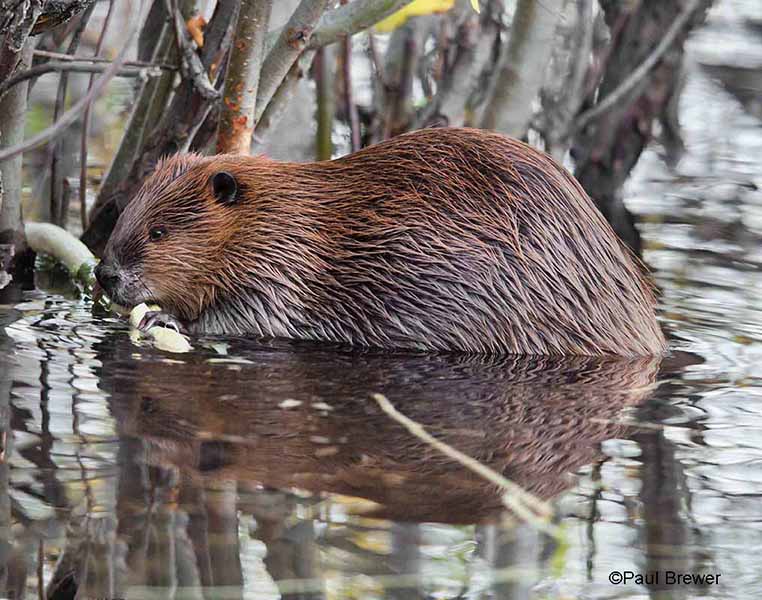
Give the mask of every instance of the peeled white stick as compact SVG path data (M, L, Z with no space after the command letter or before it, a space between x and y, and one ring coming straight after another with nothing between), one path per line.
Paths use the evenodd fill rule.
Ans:
M156 347L161 350L176 353L180 353L189 352L192 348L187 337L175 330L170 328L158 326L153 326L145 332L145 335L153 340ZM141 303L133 308L129 317L129 322L135 333L140 334L138 328L145 315L150 311L161 311L160 307L156 305L148 305Z
M25 231L27 242L34 251L52 256L68 269L73 278L89 288L94 285L95 279L93 271L98 261L85 244L64 229L49 223L26 222Z
M29 222L24 225L28 245L36 252L50 255L64 265L73 277L90 290L95 283L94 269L98 261L88 248L81 241L65 230L53 224ZM153 340L156 347L169 352L187 352L192 348L187 338L173 329L156 326L145 332L145 336ZM136 330L142 319L149 310L160 310L159 306L149 306L142 304L135 307L130 314L130 324Z

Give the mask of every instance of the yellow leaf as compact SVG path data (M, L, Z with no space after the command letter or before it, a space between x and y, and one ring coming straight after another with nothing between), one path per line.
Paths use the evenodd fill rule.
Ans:
M403 25L410 17L445 12L449 10L453 7L455 0L414 0L414 1L375 25L375 29L379 32L390 32ZM471 0L472 4L476 3L478 6L478 0Z
M471 4L474 10L478 13L480 13L480 11L479 0L471 0Z

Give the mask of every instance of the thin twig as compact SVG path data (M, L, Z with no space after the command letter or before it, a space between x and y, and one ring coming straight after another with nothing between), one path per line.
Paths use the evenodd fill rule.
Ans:
M38 77L51 72L60 72L89 73L93 74L102 73L106 71L108 67L109 63L97 64L77 64L66 62L49 62L31 67L16 74L0 84L0 98L12 87L26 80ZM128 77L137 77L149 70L151 68L124 66L115 73L115 76Z
M574 129L578 131L582 129L595 119L608 111L623 100L631 91L637 87L667 52L699 6L702 0L690 0L676 20L672 24L656 47L642 63L609 94L592 108L581 114L576 120Z
M135 35L141 26L147 12L146 7L151 5L143 1L140 18L133 21L129 29L123 45L114 60L97 80L89 92L78 101L67 111L61 117L56 123L21 143L13 146L0 149L0 161L6 160L26 151L39 147L61 136L80 116L88 104L102 93L114 75L118 72L121 67Z
M386 397L377 393L372 396L382 410L414 436L496 486L504 492L502 498L504 504L520 518L547 534L557 538L561 537L561 531L557 526L547 523L553 513L552 508L545 502L487 466L432 436L419 424L397 410Z
M92 107L92 102L87 105L83 116L83 120L80 144L80 175L79 186L80 218L83 232L87 226L87 206L86 202L87 180L88 135L90 126L90 115ZM109 0L109 7L98 39L96 45L95 54L96 58L101 52L106 33L111 20L115 5L114 0ZM94 76L90 75L87 91L91 90L94 80Z
M386 73L382 58L379 51L376 43L374 34L369 30L367 33L369 56L375 75L381 86L385 88L387 86Z
M112 59L98 56L89 56L73 55L57 52L41 50L34 50L33 56L43 58L49 58L62 61L69 62L104 63L111 63ZM157 63L145 61L125 61L122 66L129 67L152 68L174 71L179 70L179 66L165 63Z

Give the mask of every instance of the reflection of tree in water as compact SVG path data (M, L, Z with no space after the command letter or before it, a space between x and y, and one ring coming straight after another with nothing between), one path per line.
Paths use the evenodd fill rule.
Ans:
M224 360L204 351L168 364L162 354L137 350L120 337L84 345L97 352L99 387L106 392L118 439L114 464L107 467L81 456L74 474L82 493L72 495L72 473L56 473L56 441L18 450L61 488L55 522L65 528L65 542L48 586L48 597L120 597L132 595L244 597L244 583L288 598L320 598L327 579L362 573L377 582L336 580L343 587L389 584L389 597L417 598L431 588L432 562L422 553L439 534L423 521L480 526L475 542L472 526L462 534L478 549L471 557L448 557L440 568L455 595L460 581L468 588L473 559L499 568L522 564L534 568L552 552L537 534L495 526L503 514L497 489L428 448L387 418L368 397L371 392L382 391L404 412L439 438L487 464L543 498L550 498L571 485L567 474L597 459L600 440L625 436L625 427L616 423L623 408L637 405L648 393L658 365L653 361L570 360L415 356L387 356L237 347ZM16 410L18 432L33 421L32 415ZM519 593L520 583L498 585L494 593ZM71 373L78 371L76 353L72 351Z

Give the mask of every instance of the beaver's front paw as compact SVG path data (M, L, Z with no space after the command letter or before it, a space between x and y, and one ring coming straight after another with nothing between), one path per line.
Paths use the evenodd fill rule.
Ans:
M171 314L161 311L148 311L143 317L138 325L138 329L143 332L147 332L151 328L157 326L168 328L177 331L178 333L187 334L187 329L181 321Z

